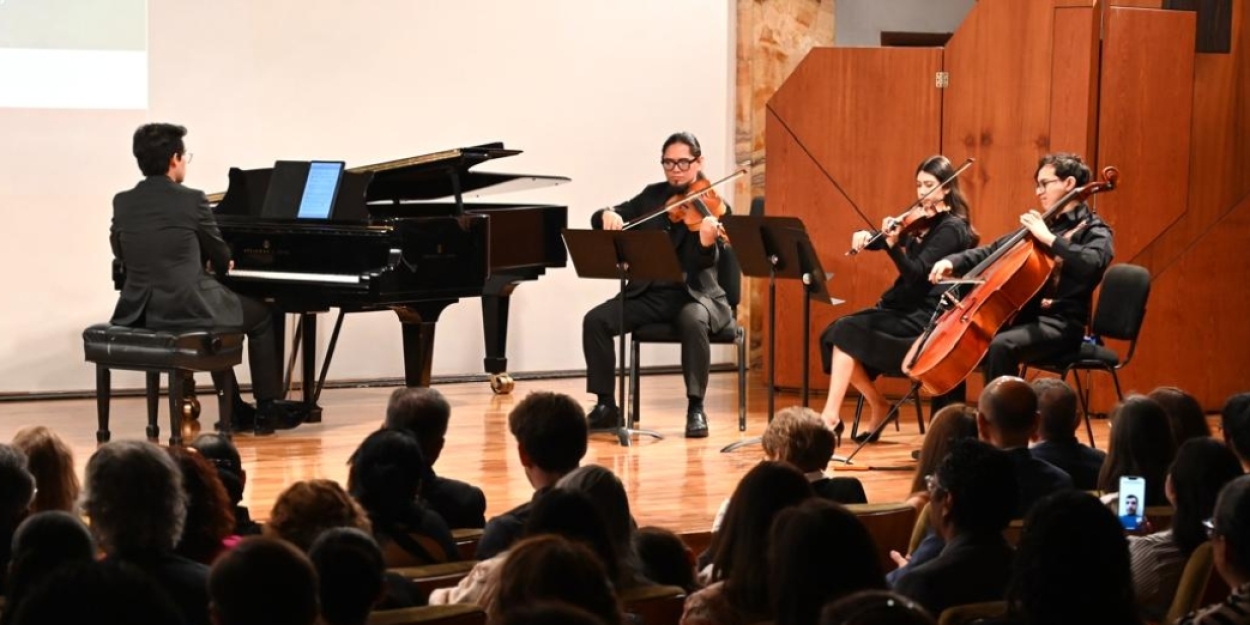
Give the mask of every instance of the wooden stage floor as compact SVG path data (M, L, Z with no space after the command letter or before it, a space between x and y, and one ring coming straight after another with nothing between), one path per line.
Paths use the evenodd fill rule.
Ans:
M634 514L641 525L660 525L681 532L706 531L721 501L729 495L742 475L763 456L757 444L727 454L719 451L723 446L746 437L758 436L766 424L767 397L762 383L753 377L749 386L747 432L737 432L736 373L712 374L706 404L710 421L710 437L690 440L683 438L685 401L681 378L677 374L642 377L642 426L660 431L666 439L635 438L632 447L620 447L614 436L593 435L584 463L598 463L614 471L626 484ZM279 492L293 481L326 477L346 484L347 458L366 435L381 424L391 388L326 389L319 400L324 409L324 421L259 439L243 434L235 437L249 477L244 499L256 519L264 520ZM438 473L482 486L488 499L488 518L529 499L532 494L506 426L507 413L528 391L545 390L568 393L588 406L592 403L581 378L518 382L512 395L494 396L485 382L438 385L453 407L447 446L436 467ZM830 470L862 479L871 503L898 501L906 497L914 466L909 453L921 445L913 410L904 409L901 433L889 429L886 436L857 455L855 471L831 462ZM21 426L43 424L56 431L72 446L80 473L95 445L95 400L53 400L33 402L0 402L0 440L9 441ZM114 399L110 429L114 440L143 438L145 423L143 398ZM201 386L202 422L208 428L216 419L215 399ZM1093 421L1099 447L1105 448L1107 429L1106 420ZM168 441L167 403L161 402L162 441ZM799 403L796 394L779 394L777 408ZM843 412L849 434L854 402L847 402ZM855 446L847 437L838 452L847 455ZM811 406L823 407L824 395L812 395Z

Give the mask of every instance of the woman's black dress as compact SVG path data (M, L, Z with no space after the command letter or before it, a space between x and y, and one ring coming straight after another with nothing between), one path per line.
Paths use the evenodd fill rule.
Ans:
M867 249L885 249L898 269L900 275L875 306L837 319L825 329L821 337L821 349L824 371L830 372L832 351L835 346L855 359L874 377L882 373L900 371L903 360L914 341L922 334L936 307L939 293L927 279L933 265L947 256L969 249L974 243L971 229L964 220L947 212L935 216L929 230L923 237L902 235L894 247L886 248L883 238Z

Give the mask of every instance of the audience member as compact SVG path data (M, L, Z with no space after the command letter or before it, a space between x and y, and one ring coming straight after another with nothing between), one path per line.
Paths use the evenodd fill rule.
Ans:
M307 557L293 546L283 541L261 537L249 537L222 556L213 566L208 584L214 625L314 625L318 618L318 583L316 574Z
M771 612L768 568L762 565L767 559L771 526L776 514L790 506L798 504L814 496L809 482L798 469L787 463L765 461L758 464L742 478L731 497L723 526L713 535L709 552L713 554L710 570L705 576L711 584L688 597L682 619L683 625L735 625L767 620Z
M1221 428L1225 443L1235 452L1242 463L1244 469L1250 472L1250 393L1240 393L1232 396L1227 400L1221 411Z
M215 433L203 433L194 438L189 445L208 461L214 468L229 498L235 523L234 534L240 536L259 535L262 530L260 525L251 519L249 508L241 505L247 480L247 474L243 467L239 453L231 440L225 436Z
M332 528L351 527L372 534L372 526L363 508L337 483L326 478L294 482L280 493L272 508L269 520L263 529L266 536L283 539L306 552L321 533Z
M1023 534L1014 561L1007 592L1008 613L1005 622L1034 625L1066 625L1076 623L1098 623L1102 625L1137 625L1142 622L1136 609L1126 541L1119 521L1113 512L1093 495L1078 490L1069 490L1054 494L1039 501L1025 518Z
M930 524L946 544L940 554L933 560L914 566L898 580L894 590L922 604L931 614L941 614L947 607L998 600L1003 597L1014 551L1002 536L1016 509L1018 487L1012 461L1007 452L975 439L963 439L953 443L948 454L928 482L932 497L929 509Z
M506 615L517 609L546 601L561 601L584 609L601 619L605 625L620 625L623 620L622 610L603 566L587 547L558 536L550 535L526 538L512 547L500 573L501 581L497 600L488 613L488 622L501 623Z
M503 615L503 625L605 625L603 620L586 610L563 602L552 601L550 602L536 602L514 609Z
M174 550L185 526L188 498L183 486L181 472L165 450L151 443L136 441L121 441L103 444L89 459L84 476L83 511L91 520L91 529L107 560L124 562L135 566L152 576L164 589L183 615L188 625L207 625L209 621L207 584L208 566L175 554Z
M77 516L58 510L35 513L22 522L12 537L12 557L7 584L4 590L5 603L0 614L0 625L10 625L26 596L43 580L58 570L73 565L93 562L96 554L94 542L87 527Z
M857 517L841 505L823 498L814 498L779 512L772 525L769 546L768 569L773 621L778 625L816 625L822 607L829 602L862 590L886 588L875 541Z
M198 454L181 447L171 447L166 450L178 465L188 500L186 521L179 541L174 550L175 554L210 566L227 545L227 538L232 536L235 524L232 512L232 506L223 485L209 462Z
M1079 441L1076 433L1082 422L1076 394L1065 381L1055 378L1038 378L1031 384L1037 394L1040 422L1035 443L1029 449L1033 456L1049 463L1069 474L1075 488L1082 490L1093 490L1097 488L1098 476L1106 457L1106 453L1083 444Z
M5 586L11 554L12 537L19 524L26 518L35 495L36 480L27 469L27 458L17 447L0 443L0 589Z
M22 602L12 620L13 625L66 625L75 624L130 625L183 625L189 622L162 585L159 578L148 574L132 564L114 560L70 563L53 571L41 582L33 586L29 594Z
M794 406L780 410L766 428L761 439L766 459L790 463L803 472L811 484L816 495L843 504L867 503L867 498L861 481L852 477L832 477L825 472L834 451L834 437L832 431L825 427L818 413L807 407Z
M662 527L649 526L638 529L634 535L633 543L642 565L644 577L660 585L680 587L688 593L694 592L700 587L696 581L695 554L677 534Z
M896 593L882 590L865 590L838 600L826 606L819 621L820 625L934 625L935 621L923 608L909 599Z
M487 525L478 546L476 555L478 560L486 560L506 550L520 535L534 500L542 496L563 476L578 467L587 449L588 428L585 413L577 401L565 394L546 392L533 392L517 403L508 416L509 429L517 442L517 452L526 475L535 492L532 500L492 519Z
M73 455L69 446L54 432L43 426L33 426L20 429L14 436L13 445L25 454L27 461L27 468L34 478L37 491L29 510L31 514L52 510L74 512L80 492L80 483L75 468Z
M1215 569L1231 589L1230 595L1222 602L1196 611L1178 620L1177 625L1245 625L1250 623L1250 476L1241 476L1228 483L1221 491L1217 501L1210 529Z
M1156 388L1149 393L1148 397L1154 400L1162 406L1169 419L1173 434L1174 441L1178 447L1191 438L1211 437L1211 432L1201 405L1194 396L1176 387L1165 386Z
M1207 539L1204 522L1212 517L1217 497L1224 485L1242 474L1240 463L1233 452L1212 437L1190 438L1180 446L1166 480L1165 493L1174 510L1171 528L1145 536L1129 536L1128 541L1136 598L1146 620L1160 622L1168 611L1188 559L1195 549Z
M425 457L431 468L429 475L422 483L420 497L431 510L440 515L450 528L481 528L485 526L486 499L481 489L461 481L438 476L432 471L445 446L451 411L450 404L438 390L427 387L402 387L392 392L387 409L385 427L409 431L416 436Z
M372 610L386 595L387 576L381 549L371 535L354 528L335 528L323 532L314 542L307 554L317 573L321 614L324 625L365 625Z
M1145 506L1157 505L1166 500L1164 490L1168 469L1174 458L1176 449L1169 420L1162 407L1156 402L1144 396L1132 395L1112 409L1107 459L1100 471L1098 489L1108 493L1119 491L1119 479L1123 476L1139 476L1145 479Z
M919 513L930 500L926 477L936 472L938 464L946 457L950 446L957 440L965 438L977 438L976 409L961 403L954 403L939 409L933 416L917 458L918 463L914 473L907 502L913 505Z
M352 459L347 488L369 515L375 537L381 546L388 566L417 566L453 561L460 558L449 528L440 516L424 507L418 499L421 484L430 472L416 438L400 430L381 429L371 434L360 444Z
M573 470L557 482L556 489L580 492L587 496L595 508L599 511L618 563L618 571L610 571L614 585L619 589L626 589L649 583L641 573L641 564L633 547L633 535L637 526L631 514L628 498L624 486L616 475L600 465L586 465Z

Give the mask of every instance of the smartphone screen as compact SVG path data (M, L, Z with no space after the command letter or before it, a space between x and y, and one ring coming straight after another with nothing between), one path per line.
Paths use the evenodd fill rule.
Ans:
M1143 521L1146 504L1145 497L1145 479L1138 476L1121 476L1119 484L1119 497L1118 512L1121 523L1125 530L1133 531L1139 529Z

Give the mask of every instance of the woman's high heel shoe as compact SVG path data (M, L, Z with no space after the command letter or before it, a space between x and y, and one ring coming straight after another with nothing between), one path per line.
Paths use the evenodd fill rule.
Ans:
M829 428L826 421L826 426L833 433L835 441L834 446L835 450L840 447L843 433L845 429L845 424L843 421L839 421L837 425Z
M880 434L870 431L866 431L858 434L853 437L854 442L861 444L865 442L874 443L879 440Z

